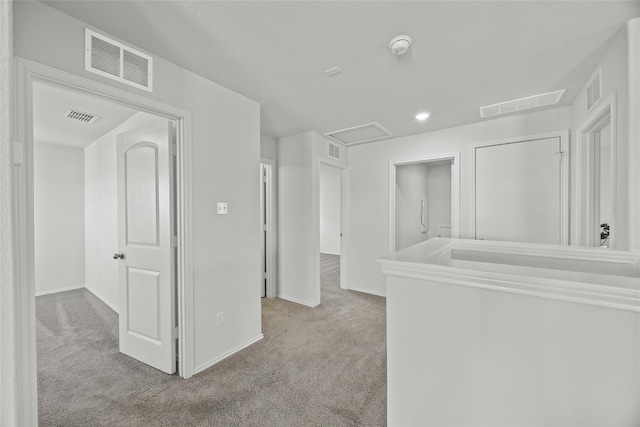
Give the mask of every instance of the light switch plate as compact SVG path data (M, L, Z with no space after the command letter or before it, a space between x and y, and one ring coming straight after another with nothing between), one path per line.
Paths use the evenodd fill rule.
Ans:
M217 205L217 214L221 215L225 215L228 213L228 209L227 204L226 202L218 202Z

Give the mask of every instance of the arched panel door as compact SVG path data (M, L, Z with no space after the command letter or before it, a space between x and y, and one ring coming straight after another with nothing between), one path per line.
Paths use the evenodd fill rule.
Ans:
M168 124L162 127L136 130L119 134L117 143L119 243L119 250L114 256L119 264L119 343L121 352L167 373L174 374L176 365L175 326L175 250L172 246L172 202L171 157L169 150L170 129Z

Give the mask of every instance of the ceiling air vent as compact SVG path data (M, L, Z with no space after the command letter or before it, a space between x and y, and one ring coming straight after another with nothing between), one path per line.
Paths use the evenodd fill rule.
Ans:
M85 69L89 71L147 91L152 92L152 57L123 44L91 30L85 28Z
M559 102L565 91L565 89L556 91L545 93L528 97L516 99L486 106L480 107L480 114L482 118L486 118L501 115L542 107L555 104Z
M98 118L98 116L93 115L81 112L76 110L68 109L63 116L64 117L73 120L85 123L94 123Z
M587 108L588 113L601 98L602 94L601 87L601 70L599 67L596 72L589 80L587 84L586 90Z
M390 132L377 123L374 122L362 125L327 133L322 135L334 141L347 145L355 145L374 141L391 137L393 136Z
M339 160L340 158L340 148L339 146L335 144L329 143L328 146L328 157Z

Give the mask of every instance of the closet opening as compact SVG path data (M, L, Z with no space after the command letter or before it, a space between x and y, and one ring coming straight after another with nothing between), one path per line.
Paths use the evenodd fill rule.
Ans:
M401 250L427 240L438 237L447 238L458 237L458 200L459 188L457 155L442 157L421 159L390 164L390 252Z

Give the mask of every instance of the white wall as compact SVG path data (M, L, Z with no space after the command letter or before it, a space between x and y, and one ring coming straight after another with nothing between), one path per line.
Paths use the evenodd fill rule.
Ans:
M317 166L314 154L312 132L305 133L278 139L278 181L279 185L278 198L278 245L278 274L279 280L278 297L310 306L319 304L319 268L314 261L318 259L318 233L314 231L314 216L319 204L314 202L313 189L317 182Z
M629 248L629 222L628 171L629 141L628 137L629 123L628 62L628 52L627 27L621 30L608 48L604 56L598 65L601 69L602 95L600 102L604 101L612 93L616 93L616 130L617 134L616 147L617 151L616 202L615 228L616 240L616 248L624 250ZM586 106L586 90L581 90L571 105L572 117L571 127L573 132L570 144L570 152L576 152L577 146L577 132L592 119L587 113ZM572 207L576 206L577 200L576 184L578 180L577 174L572 175L571 195ZM575 220L571 227L571 244L577 244L578 231ZM575 155L571 159L571 171L577 171L577 159Z
M428 221L429 223L428 238L438 237L438 225L451 225L451 197L452 199L451 188L452 182L451 177L452 171L451 162L444 164L439 164L427 165L428 181L427 179L429 201L428 205L429 217Z
M14 52L18 56L174 106L190 112L192 120L192 166L190 171L192 179L193 271L195 342L194 364L196 372L262 337L259 283L260 278L259 185L260 141L260 108L258 103L154 55L154 89L151 93L84 71L84 23L57 11L40 2L15 2L14 7ZM225 216L215 214L216 201L228 201L229 214ZM215 327L218 312L225 312L224 327ZM150 33L148 37L164 37L160 27L156 33Z
M477 143L567 129L571 127L571 112L569 106L496 119L439 131L349 147L349 205L348 228L350 232L348 240L348 254L349 264L347 281L350 289L385 295L386 289L385 282L376 260L387 255L389 246L388 215L389 207L388 176L389 162L398 163L407 162L414 158L424 158L446 156L456 152L460 152L460 238L470 238L472 230L472 146Z
M83 149L43 143L34 143L34 234L35 256L35 287L37 295L78 288L85 286L84 173Z
M425 228L424 234L421 220L421 202L424 201L424 209L428 208L429 191L428 184L428 169L426 164L420 163L401 165L396 167L395 212L395 249L400 250L416 244L429 238ZM428 215L425 212L424 219L426 220Z
M548 299L440 282L437 278L433 280L422 280L405 277L388 276L389 292L387 300L388 334L388 421L390 426L631 426L638 424L640 413L638 404L639 352L640 323L637 312Z
M265 135L260 134L260 148L261 158L268 159L275 161L277 160L277 141L275 138Z
M21 334L22 324L17 315L20 311L19 305L22 300L18 290L17 264L14 259L18 257L15 234L16 223L14 220L18 207L14 197L15 172L13 160L13 149L15 118L14 102L12 89L14 83L13 74L14 70L13 55L13 2L0 2L0 77L0 379L0 425L16 425L27 420L21 416L26 405L22 404L24 389L21 385L24 377L21 373L22 365L28 363L33 367L32 358L20 353L20 343L24 341ZM30 382L34 385L36 379L34 374ZM32 423L36 419L29 417Z
M320 222L319 167L321 163L343 168L348 164L348 150L342 146L339 161L328 157L328 140L313 130L279 139L277 144L278 168L278 271L279 280L278 297L313 307L320 303L319 259L320 245Z
M118 243L118 208L117 185L117 153L116 138L119 133L163 123L168 123L166 119L139 112L95 141L84 149L85 174L84 178L85 210L86 286L89 290L117 312L119 311L118 262L113 260L112 255L120 250Z
M640 17L627 23L628 44L627 42L628 69L629 111L628 118L637 118L628 122L628 134L629 146L628 157L629 183L628 187L629 213L629 249L639 253L640 248L640 203L640 120L636 120L640 116Z
M341 170L324 164L320 164L319 171L320 211L320 252L328 254L340 255L341 231L340 225L341 213Z

